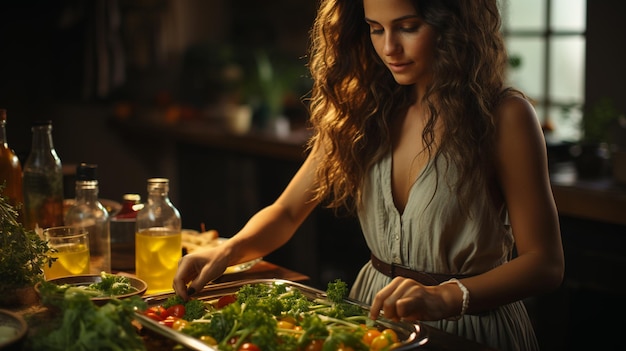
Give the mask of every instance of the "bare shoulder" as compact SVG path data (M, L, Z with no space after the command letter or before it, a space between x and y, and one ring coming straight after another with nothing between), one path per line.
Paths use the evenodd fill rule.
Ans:
M505 128L510 127L522 127L526 124L526 127L534 127L539 125L535 110L531 102L521 96L514 95L504 98L503 100L497 107L495 111L497 124Z
M496 136L496 154L499 161L501 174L524 174L532 170L538 174L544 172L547 166L547 160L545 140L541 127L533 106L528 100L520 96L507 96L495 110Z
M521 96L515 95L505 97L495 110L495 121L497 129L497 138L501 140L502 138L511 139L519 141L533 139L537 142L544 142L541 127L534 108L530 101Z

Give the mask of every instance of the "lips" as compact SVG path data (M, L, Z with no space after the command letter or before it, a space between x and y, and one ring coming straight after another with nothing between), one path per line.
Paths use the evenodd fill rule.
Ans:
M390 70L396 73L397 73L401 72L409 67L410 63L401 63L397 62L399 63L389 63L387 64Z

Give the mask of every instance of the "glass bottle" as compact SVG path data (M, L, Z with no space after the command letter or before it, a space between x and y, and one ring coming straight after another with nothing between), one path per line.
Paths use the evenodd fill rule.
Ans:
M90 268L90 274L98 274L103 271L109 273L111 272L111 241L109 223L109 216L108 212L98 199L99 186L96 174L98 165L82 163L77 166L76 175L76 195L74 204L68 209L64 219L65 225L86 228L89 234Z
M63 177L61 161L53 145L52 130L52 121L38 121L33 124L32 129L33 134L31 151L25 162L23 170L24 210L25 225L26 229L46 228L63 225Z
M136 240L135 263L137 277L145 281L148 286L147 294L172 290L172 282L176 272L179 260L182 256L181 219L179 211L174 207L169 198L169 180L165 178L150 178L147 186L148 194L147 201L137 215L136 224Z
M5 109L0 109L0 181L4 183L3 195L7 198L10 205L18 211L18 221L23 224L23 201L22 174L21 163L13 150L9 147L6 134L6 126L7 114Z
M114 270L124 270L135 271L135 234L137 213L144 206L140 202L142 197L138 194L124 194L123 198L122 207L118 213L111 217L110 223L111 241L111 268Z

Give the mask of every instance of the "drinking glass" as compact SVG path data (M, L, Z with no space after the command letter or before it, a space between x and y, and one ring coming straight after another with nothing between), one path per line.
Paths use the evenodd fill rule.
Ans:
M50 256L57 258L49 268L47 264L44 265L44 276L48 280L63 276L74 275L89 274L90 265L89 242L88 232L84 228L65 226L47 228L43 230L44 237L48 242L50 247L57 251Z

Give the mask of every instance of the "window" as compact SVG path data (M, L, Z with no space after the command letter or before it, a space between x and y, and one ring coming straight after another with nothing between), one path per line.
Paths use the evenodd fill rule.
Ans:
M529 95L536 103L537 115L544 127L551 127L552 132L546 134L547 141L575 141L580 139L580 130L579 126L582 115L581 109L584 102L586 7L586 0L502 0L503 29L509 56L512 58L508 76L509 82Z

